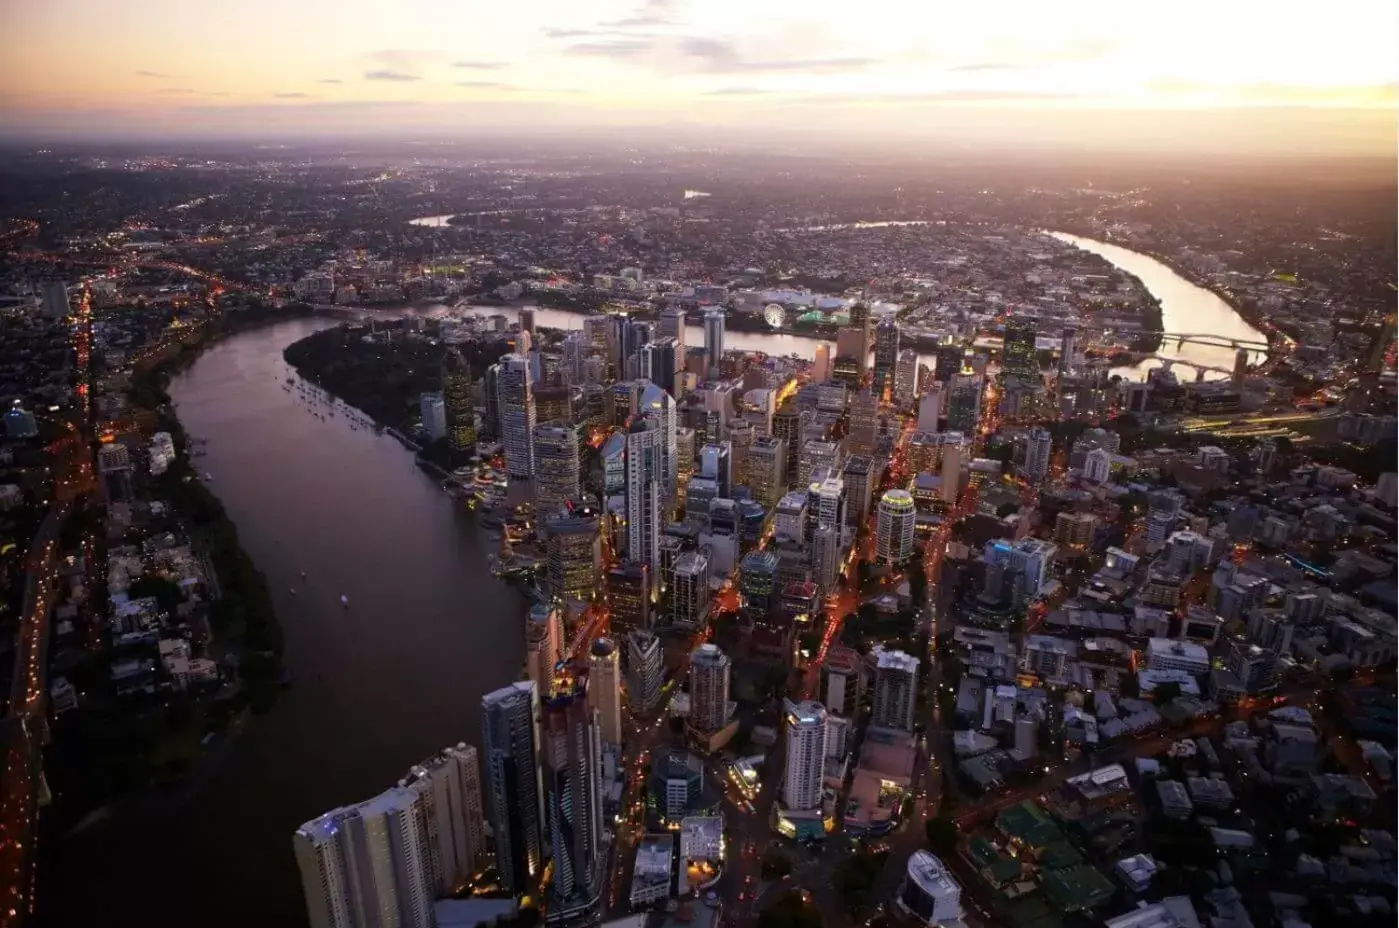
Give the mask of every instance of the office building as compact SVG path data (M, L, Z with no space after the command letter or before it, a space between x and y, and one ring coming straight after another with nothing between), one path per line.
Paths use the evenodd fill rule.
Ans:
M1092 513L1066 512L1057 513L1055 524L1055 541L1066 546L1081 550L1090 544L1098 520Z
M641 376L673 396L678 395L677 382L677 374L683 372L683 348L675 339L666 337L658 339L646 345L643 351L643 368Z
M659 540L662 523L662 446L664 438L659 421L648 416L634 421L627 431L625 464L626 480L627 554L633 562L646 565L654 577L659 568Z
M699 452L699 477L715 481L719 498L730 498L734 485L734 476L732 466L732 448L729 442L706 443Z
M902 564L914 555L914 538L916 518L915 502L908 490L892 489L884 493L878 505L876 532L876 553L881 562L891 565Z
M929 928L962 924L961 889L944 864L930 852L919 849L908 859L905 878L897 894L897 906Z
M720 367L724 350L725 316L721 309L713 309L705 312L703 319L704 341L706 372L707 379L716 380L720 378Z
M903 349L899 351L894 371L893 400L901 409L910 409L918 398L919 380L919 355L914 349Z
M803 543L808 537L808 513L809 491L792 491L783 495L775 508L773 516L773 538L779 540L785 539Z
M955 431L970 435L976 434L981 412L982 386L982 379L979 374L955 375L948 385L947 412L947 427L949 431Z
M1148 640L1147 655L1147 669L1154 671L1180 671L1197 676L1208 672L1210 665L1209 651L1203 646L1195 643L1163 638L1152 638Z
M397 786L365 802L334 810L304 824L294 833L293 843L311 928L359 928L370 925L403 928L432 928L434 923L428 840L419 792Z
M1032 320L1013 318L1005 323L1002 366L1004 375L1017 377L1030 382L1039 382L1039 368L1036 344L1036 327Z
M527 481L533 478L535 471L534 446L535 410L531 370L528 358L518 354L507 354L496 364L499 395L498 418L506 462L506 473L511 481Z
M1052 447L1052 434L1046 429L1038 426L1029 430L1026 437L1024 474L1030 484L1039 484L1047 477L1051 461Z
M892 388L899 353L900 331L894 315L890 314L883 317L875 328L874 335L874 356L873 383L876 396L883 396L886 390Z
M939 383L948 384L954 376L960 374L964 366L965 350L961 344L945 344L937 347L935 354L935 378Z
M542 530L547 561L546 575L550 596L559 601L588 601L594 599L600 587L602 576L602 543L599 512L587 506L574 506L543 517Z
M916 716L918 659L900 651L892 651L877 647L874 653L876 664L875 668L873 705L870 725L912 732Z
M517 895L530 891L542 874L545 845L545 822L543 810L543 795L538 758L538 733L539 701L535 685L529 681L519 681L485 695L482 701L482 769L487 799L486 806L495 848L496 865L503 889Z
M590 648L589 667L588 698L597 711L599 729L604 743L621 745L623 738L621 702L621 675L619 650L612 638L598 637Z
M486 849L479 761L475 747L460 743L440 752L412 767L398 785L418 793L424 816L431 886L438 897L451 897L466 886L474 876Z
M456 349L448 349L444 354L441 372L442 394L445 418L445 432L454 461L464 460L474 455L477 438L476 429L476 415L472 397L472 382L469 364ZM426 410L423 417L425 426L429 425Z
M813 383L821 384L829 381L832 373L833 347L831 343L822 341L817 345L811 372L811 379Z
M821 700L829 713L852 719L856 715L864 688L864 679L861 656L856 650L834 643L828 650L820 668L820 690Z
M658 751L647 780L647 811L650 824L654 827L674 826L687 817L716 814L722 798L706 784L704 764L700 758L684 750L669 749Z
M942 441L941 446L941 492L943 500L950 505L956 505L962 485L962 468L967 456L968 448L960 439L960 433L948 433L940 438L947 438L954 435L958 437L958 441Z
M729 716L729 701L731 661L718 646L706 643L699 646L691 655L690 668L690 724L696 731L707 734L719 731L727 724Z
M447 421L444 395L440 392L423 392L420 396L420 416L422 424L422 430L429 443L439 441L447 436ZM473 431L474 429L474 410L473 412Z
M602 762L598 714L590 702L588 677L574 677L561 680L553 695L544 702L541 729L541 763L547 796L546 801L552 869L548 890L547 923L566 924L587 916L598 908L602 886L602 872L605 859L605 837L603 829L601 776Z
M1074 364L1074 357L1076 350L1076 329L1072 327L1066 327L1061 331L1060 352L1058 363L1058 373L1061 378L1068 376L1073 372Z
M814 701L795 702L785 699L786 751L781 793L781 802L785 809L795 811L816 810L822 808L822 782L826 758L827 712L821 703Z
M859 527L864 524L869 515L872 503L872 494L877 477L873 472L873 463L869 457L862 455L853 455L846 460L842 474L846 495L846 510L847 524L858 531Z
M771 437L758 437L748 451L747 472L747 485L755 498L766 507L775 506L786 490L787 446L785 441Z
M4 413L4 429L6 437L13 439L21 439L32 438L38 436L37 421L32 411L24 409L20 400L15 400L10 409Z
M661 311L655 334L660 338L672 338L676 340L680 355L684 356L686 343L686 315L683 309L671 306Z
M941 418L944 392L943 384L934 382L919 399L917 422L916 429L921 433L936 435L939 431Z
M874 449L879 430L879 404L876 396L866 390L851 398L849 407L847 443L856 453L870 454Z
M1098 448L1087 453L1084 459L1083 470L1084 480L1091 483L1101 484L1109 481L1111 474L1111 468L1112 456L1106 449Z
M562 615L559 609L543 604L536 604L530 607L525 625L526 649L526 670L528 678L540 694L547 695L552 684L555 668L562 659L564 643L562 621Z
M70 314L71 308L67 285L62 282L52 281L44 284L41 291L42 313L50 319L62 319Z
M97 453L98 475L104 495L108 502L131 500L133 495L133 467L128 449L119 442L99 445ZM12 410L6 419L7 430L11 423Z
M580 496L580 469L579 438L576 430L571 425L544 424L534 427L535 478L534 483L536 512L543 513L555 511Z
M814 475L819 471L838 473L840 469L840 447L837 443L812 439L805 441L801 447L797 487L807 487L812 483Z
M663 654L659 640L653 632L646 630L632 630L626 635L627 657L626 669L628 706L633 716L645 716L656 708L660 700L664 675Z
M707 619L710 606L710 566L708 557L702 553L691 551L680 555L675 564L672 594L672 616L674 623L688 627L700 627Z
M778 558L769 550L756 550L744 555L741 562L739 584L744 617L751 622L766 624L771 620L775 609L778 586Z
M638 397L638 415L656 423L659 433L659 468L657 475L661 502L664 508L668 509L673 505L677 487L678 462L677 457L677 433L678 425L675 401L671 395L653 384L647 384Z
M837 591L842 561L841 529L836 525L819 526L813 531L811 545L811 564L813 580L827 596Z
M573 405L575 391L569 387L561 385L538 386L534 393L536 412L536 426L547 424L554 424L566 426L573 426L575 419Z
M651 612L652 598L652 575L649 565L632 562L621 562L607 571L607 600L611 615L610 621L613 629L620 632L636 629L648 629L653 625Z

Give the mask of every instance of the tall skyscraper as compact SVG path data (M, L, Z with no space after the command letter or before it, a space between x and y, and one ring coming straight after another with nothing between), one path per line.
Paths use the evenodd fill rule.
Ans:
M653 384L647 384L638 398L638 414L656 422L660 432L660 468L658 475L662 505L668 509L674 502L677 485L678 458L677 449L677 434L678 422L675 400L668 392Z
M734 476L732 466L732 448L729 442L725 442L705 444L699 451L699 476L716 481L719 497L729 498L734 484Z
M600 899L604 853L601 781L601 740L596 713L589 700L587 677L577 677L564 681L558 690L544 703L541 730L541 762L547 790L547 817L549 826L552 874L548 889L548 924L568 924L595 910Z
M621 681L620 656L616 645L611 638L597 638L591 647L589 659L589 699L597 710L601 736L604 742L612 744L621 744L623 740L620 692Z
M599 512L587 506L577 506L568 511L544 516L542 525L547 566L547 578L550 595L559 601L586 601L594 599L601 585L602 573L602 546Z
M827 714L823 705L815 701L794 702L785 700L786 752L781 795L782 804L787 810L808 811L820 808L822 796L821 786L826 758L825 742L827 727Z
M725 317L722 310L714 309L705 312L703 319L705 356L707 377L711 379L719 379L720 365L724 350Z
M655 709L660 700L664 674L662 649L658 637L649 630L640 629L627 632L627 663L626 667L628 706L633 716L645 716Z
M535 411L530 365L527 357L517 354L507 354L498 363L498 384L499 398L498 417L506 462L506 473L511 480L529 481L535 476L534 445Z
M633 561L647 566L654 577L660 569L659 547L662 503L662 449L663 437L659 422L649 416L634 420L628 431L626 441L626 498L628 557Z
M913 556L916 515L916 507L912 496L907 490L891 489L884 493L878 505L876 529L876 549L878 558L884 563L893 565L902 564Z
M311 928L357 928L382 925L400 928L430 928L434 923L425 819L418 792L398 786L362 803L334 810L299 827L293 838Z
M707 618L710 605L710 561L705 554L693 550L680 555L676 562L674 570L674 585L671 598L672 606L672 617L675 624L690 627L699 627Z
M1046 428L1036 426L1027 432L1027 442L1025 450L1025 473L1031 483L1037 484L1043 481L1048 473L1051 459L1052 445L1052 435Z
M919 355L914 349L902 349L898 353L894 371L894 379L892 391L894 401L901 409L910 409L918 397L919 381Z
M1058 371L1060 378L1072 374L1074 363L1074 357L1076 350L1076 329L1070 326L1063 329L1061 334L1060 353L1058 364Z
M579 438L576 430L570 425L545 424L534 427L535 478L534 483L536 507L538 514L555 511L571 500L576 500L580 494L580 469Z
M829 381L832 373L833 347L831 343L823 341L816 346L814 359L811 371L811 379L813 383L822 384Z
M785 441L777 438L764 436L756 438L749 451L747 468L748 486L754 497L766 507L774 507L786 490L786 456L787 446Z
M982 387L982 378L978 375L956 375L950 382L947 403L947 416L948 430L961 432L968 435L974 435L980 419Z
M803 443L800 454L798 478L798 487L809 487L819 471L840 472L840 448L837 443L812 439Z
M677 373L683 370L683 349L674 338L664 337L651 342L643 348L643 369L639 375L673 396L677 393Z
M462 742L413 766L399 785L418 793L424 814L431 883L438 897L451 897L470 881L486 848L479 763L476 749Z
M1034 321L1021 318L1013 318L1005 322L1002 363L1004 375L1016 375L1026 381L1037 382L1039 378L1039 369L1036 345L1036 329Z
M536 604L530 607L525 625L526 649L526 669L528 677L540 694L547 694L552 686L555 668L562 659L564 643L561 613L559 609L543 604Z
M538 760L538 730L539 704L536 688L531 681L519 681L487 694L482 701L482 763L487 795L487 808L495 846L497 867L504 890L516 895L529 891L542 872L544 856L544 830L543 797Z
M953 377L961 373L965 357L965 348L959 343L953 343L938 346L935 353L936 364L934 377L937 381L944 384L949 383Z
M463 460L475 453L476 438L476 416L472 398L472 384L469 364L456 349L448 349L443 358L441 377L443 402L446 420L447 438L454 460Z
M686 344L686 315L683 309L676 307L668 307L661 312L657 328L657 337L669 337L677 340L680 355L684 357Z
M874 366L873 375L874 391L877 396L882 396L887 388L892 388L899 351L900 331L895 317L891 314L883 317L874 331Z
M939 431L944 392L943 384L934 382L929 388L919 399L917 426L918 431L930 434L935 434Z
M690 724L695 730L705 733L712 733L721 729L728 722L731 661L718 646L706 643L699 646L692 654L690 664Z
M916 715L918 659L900 651L893 651L877 648L876 655L874 698L870 724L874 726L909 731L913 731Z
M811 557L813 579L825 594L829 595L835 592L840 574L841 556L840 531L838 527L828 525L818 527L812 532Z

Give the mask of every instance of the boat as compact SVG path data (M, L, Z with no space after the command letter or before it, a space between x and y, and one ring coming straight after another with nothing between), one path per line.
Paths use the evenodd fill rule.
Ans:
M341 594L340 598L341 603L345 608L349 608L349 598L345 595Z

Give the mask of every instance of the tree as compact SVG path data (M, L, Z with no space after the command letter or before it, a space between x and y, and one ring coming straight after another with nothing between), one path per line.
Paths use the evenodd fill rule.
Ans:
M1163 705L1180 697L1181 693L1181 689L1180 684L1173 681L1167 681L1156 685L1153 689L1152 693L1153 699L1158 705Z
M822 928L823 922L818 911L804 900L802 894L796 891L789 891L761 912L758 921L758 928Z
M938 854L950 854L955 850L958 839L958 831L956 823L944 813L927 821L925 825L925 834L930 848Z
M184 597L178 585L164 577L157 575L147 574L132 583L128 589L128 595L133 600L149 597L156 598L160 611L172 613Z
M761 858L761 874L764 879L777 879L790 874L792 870L792 862L780 846L774 844L765 849Z
M862 852L845 857L837 867L832 876L833 885L844 898L848 909L853 912L862 909L869 900L869 896L882 865L883 855Z
M1119 680L1119 692L1120 696L1128 698L1139 698L1140 694L1140 685L1137 677L1135 673L1128 672L1122 675Z

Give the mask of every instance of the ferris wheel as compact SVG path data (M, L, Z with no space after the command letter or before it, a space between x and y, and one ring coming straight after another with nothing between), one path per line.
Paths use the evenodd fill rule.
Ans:
M763 310L763 316L765 320L772 328L777 329L782 327L785 323L786 311L780 304L774 303L768 303Z

